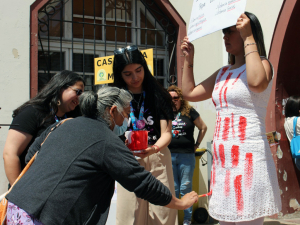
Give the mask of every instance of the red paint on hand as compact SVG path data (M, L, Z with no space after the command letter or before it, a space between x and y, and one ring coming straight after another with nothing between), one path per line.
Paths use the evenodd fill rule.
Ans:
M238 213L238 214L242 214L244 207L243 197L242 188L242 175L238 175L238 177L237 175L234 181L235 195L236 201L236 205Z
M251 153L246 153L245 162L245 186L248 191L250 189L252 185L253 175L253 154Z
M233 145L231 151L231 157L232 163L232 167L237 167L239 162L239 146L235 145Z
M245 143L244 142L246 138L246 133L247 119L245 117L241 116L240 115L239 124L239 135L238 135L240 138L241 143Z

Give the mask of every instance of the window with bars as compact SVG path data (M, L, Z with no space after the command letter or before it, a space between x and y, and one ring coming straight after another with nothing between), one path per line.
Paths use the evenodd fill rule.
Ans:
M97 86L94 83L94 58L104 56L113 55L113 50L117 48L135 44L141 49L154 48L154 73L156 78L164 87L168 86L169 77L171 73L169 68L170 62L170 58L176 59L170 55L175 46L177 36L176 32L170 35L169 28L162 21L167 21L171 25L171 23L153 2L150 4L143 0L51 0L39 13L39 52L38 65L39 75L38 79L39 85L39 89L44 86L55 73L63 69L72 70L83 75L86 82L86 90L96 90ZM172 71L173 75L177 71ZM172 64L176 64L175 60Z

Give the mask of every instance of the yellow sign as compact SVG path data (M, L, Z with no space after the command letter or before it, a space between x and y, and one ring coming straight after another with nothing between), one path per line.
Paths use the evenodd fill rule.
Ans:
M114 82L113 67L113 62L114 56L108 56L104 57L94 58L94 66L95 70L94 72L95 80L95 84L101 84L112 83ZM142 53L147 63L149 69L152 75L153 75L153 49L147 49L145 50L141 50Z

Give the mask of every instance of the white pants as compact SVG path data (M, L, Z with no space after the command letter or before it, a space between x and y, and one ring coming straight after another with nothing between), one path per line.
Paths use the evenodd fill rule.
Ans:
M154 205L145 200L136 197L135 193L127 191L118 183L117 190L117 206L116 225L178 225L177 210L168 208L162 206ZM171 158L171 154L168 147L161 149L160 153L156 153L144 159L138 159L139 163L148 171L170 189L171 193L175 196L174 180L172 166Z

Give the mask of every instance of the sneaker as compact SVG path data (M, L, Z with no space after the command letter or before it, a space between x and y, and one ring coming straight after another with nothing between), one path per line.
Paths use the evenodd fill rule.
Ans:
M183 225L191 225L191 221L187 220L184 220L183 223Z

